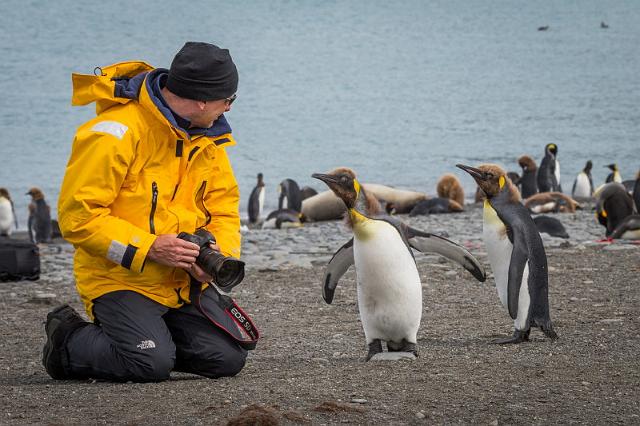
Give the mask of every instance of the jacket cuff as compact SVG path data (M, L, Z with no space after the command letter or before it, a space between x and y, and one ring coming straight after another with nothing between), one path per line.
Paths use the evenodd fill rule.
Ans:
M141 273L143 271L147 255L152 245L156 240L157 236L153 234L139 235L134 235L131 236L129 243L129 248L132 248L131 260L128 268L133 272Z

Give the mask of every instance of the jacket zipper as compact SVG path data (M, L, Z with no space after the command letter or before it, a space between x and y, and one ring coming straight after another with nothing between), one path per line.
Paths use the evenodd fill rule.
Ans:
M150 231L151 234L155 234L155 229L154 218L157 205L158 192L158 188L157 184L154 180L152 183L152 201L150 215L149 219Z
M198 206L206 216L206 221L205 226L209 224L211 221L211 215L209 211L207 209L204 202L204 192L206 187L207 181L203 181L196 195L196 202Z

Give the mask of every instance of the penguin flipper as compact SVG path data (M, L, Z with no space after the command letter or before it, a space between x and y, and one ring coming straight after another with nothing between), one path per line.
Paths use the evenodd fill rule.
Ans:
M423 253L434 252L458 263L470 272L478 281L483 282L486 280L486 273L484 268L479 262L468 250L456 243L446 238L433 234L427 233L411 227L406 226L406 235L410 246L415 249Z
M508 308L511 318L515 320L517 318L518 312L519 294L525 267L528 260L528 253L526 241L522 233L515 232L512 234L513 242L513 248L510 261L508 275L507 295L508 297Z
M340 279L354 262L353 241L353 237L351 239L336 251L326 267L323 283L323 298L327 304L331 304L333 299L335 290Z

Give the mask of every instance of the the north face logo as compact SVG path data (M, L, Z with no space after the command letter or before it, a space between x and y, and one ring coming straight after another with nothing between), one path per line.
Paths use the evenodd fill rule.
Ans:
M141 343L137 345L137 348L141 350L152 349L156 347L155 342L151 340L143 340L145 341L141 341Z

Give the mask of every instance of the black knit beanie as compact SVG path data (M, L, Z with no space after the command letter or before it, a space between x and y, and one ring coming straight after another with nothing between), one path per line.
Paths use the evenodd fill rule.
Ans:
M170 68L166 86L171 92L181 97L194 100L207 101L224 99L232 95L236 92L238 84L238 73L235 65L227 49L222 49L214 45L202 42L187 42L176 55L173 60Z

